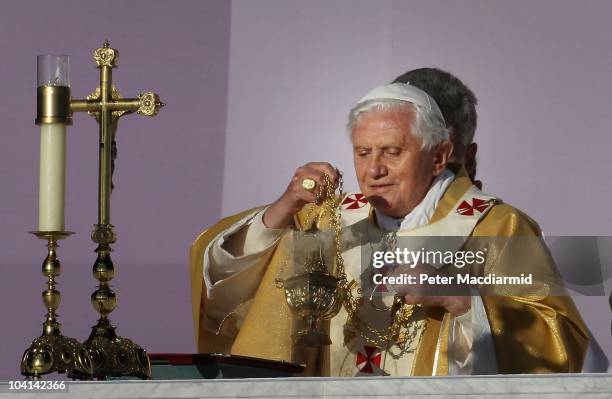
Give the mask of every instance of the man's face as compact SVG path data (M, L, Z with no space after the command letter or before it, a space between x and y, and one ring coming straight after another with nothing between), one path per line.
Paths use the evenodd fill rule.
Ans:
M410 126L416 116L411 110L403 107L396 107L387 110L371 111L361 114L352 131L355 170L361 191L375 208L385 214L397 218L405 216L423 199L429 188L434 177L441 172L445 166L440 167L436 149L425 151L421 151L421 140L414 137Z

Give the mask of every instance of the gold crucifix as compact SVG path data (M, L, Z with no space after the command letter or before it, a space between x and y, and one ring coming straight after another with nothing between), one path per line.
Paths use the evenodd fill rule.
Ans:
M115 268L110 255L112 250L110 246L117 238L110 220L110 197L113 186L112 179L116 153L115 140L118 119L123 115L134 113L154 117L164 105L157 94L148 91L135 98L122 98L112 82L112 71L117 65L119 54L117 50L110 47L109 41L105 41L104 46L94 51L93 57L100 72L100 86L84 100L70 100L70 112L87 112L95 118L99 124L99 180L98 221L92 234L92 240L98 245L96 249L97 257L93 267L94 276L99 282L98 289L91 294L91 304L101 316L84 345L91 357L94 378L104 378L111 376L136 376L142 378L151 378L150 362L145 351L129 339L118 337L108 317L117 305L116 295L109 284L115 274Z

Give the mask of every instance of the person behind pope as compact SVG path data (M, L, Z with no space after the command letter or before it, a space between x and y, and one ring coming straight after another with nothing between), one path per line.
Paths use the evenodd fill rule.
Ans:
M588 333L571 299L557 288L553 295L546 284L536 287L534 292L484 294L478 285L460 293L430 293L399 286L387 287L413 312L403 321L401 337L384 334L394 323L393 308L380 297L360 298L357 313L345 304L329 324L330 345L315 351L297 347L292 339L294 323L278 280L291 247L287 242L295 231L305 231L326 222L309 216L317 212L325 194L326 180L338 185L339 173L329 162L311 162L297 169L283 194L270 205L252 209L224 219L202 233L193 244L190 254L194 324L198 350L202 352L221 352L267 359L305 363L308 375L354 376L367 375L426 375L567 372L580 372L588 342ZM459 248L477 250L487 242L488 250L483 264L468 271L473 275L515 275L532 272L555 284L556 270L536 223L523 213L473 185L464 168L448 162L454 150L442 113L433 98L420 89L404 82L375 87L350 110L348 128L353 146L354 167L361 192L345 194L340 200L342 254L347 280L358 286L363 279L362 254L381 243L408 237L431 236L455 236L461 238ZM495 237L529 237L529 245L513 246Z
M449 161L460 164L464 167L473 182L478 188L482 190L482 182L476 179L477 160L476 158L478 147L474 139L477 126L477 116L476 107L478 100L473 92L461 79L447 71L431 67L424 67L408 71L396 77L391 83L408 83L424 91L433 98L443 115L446 125L449 130L449 137L453 145L453 153Z

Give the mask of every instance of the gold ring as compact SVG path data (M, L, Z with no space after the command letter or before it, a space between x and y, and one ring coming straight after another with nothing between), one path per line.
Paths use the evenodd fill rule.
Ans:
M310 192L314 191L315 187L316 187L316 183L313 179L307 178L305 178L302 182L302 187L306 190Z

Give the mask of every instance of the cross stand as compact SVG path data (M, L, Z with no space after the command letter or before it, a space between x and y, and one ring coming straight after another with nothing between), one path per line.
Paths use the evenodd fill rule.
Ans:
M118 336L108 317L117 305L116 295L109 283L115 276L115 267L111 258L111 245L116 241L117 237L110 219L110 197L113 186L112 181L116 151L115 135L118 121L121 116L133 113L154 117L164 105L157 94L148 91L135 98L122 98L112 83L112 70L117 66L118 52L106 41L102 47L94 51L93 57L100 72L100 86L85 100L70 100L70 112L87 112L99 122L99 180L98 221L92 233L92 239L97 245L97 258L93 266L93 274L99 283L98 288L91 294L91 303L100 316L84 346L91 358L94 378L105 379L110 376L121 377L132 376L142 378L151 378L150 362L147 353L131 340Z

